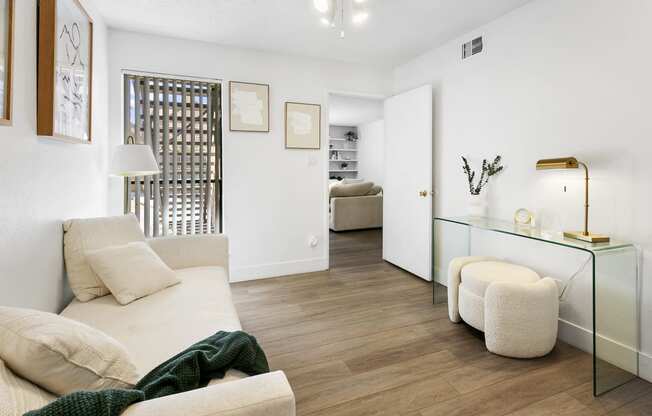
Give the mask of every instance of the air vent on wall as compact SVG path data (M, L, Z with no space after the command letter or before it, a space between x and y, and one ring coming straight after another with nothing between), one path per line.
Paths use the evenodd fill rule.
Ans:
M462 60L476 54L482 52L483 48L483 41L482 37L478 37L462 45Z

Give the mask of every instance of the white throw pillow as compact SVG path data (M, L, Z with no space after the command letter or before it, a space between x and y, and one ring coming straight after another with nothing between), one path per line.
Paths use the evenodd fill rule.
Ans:
M72 290L79 301L86 302L98 297L108 295L109 291L98 276L93 272L86 258L86 252L112 246L125 244L137 241L145 241L145 237L135 216L131 214L121 216L111 217L80 219L75 219L64 222L64 252L67 275Z
M180 283L179 279L174 271L166 265L147 243L141 242L134 242L126 245L110 247L87 252L86 256L93 270L102 280L119 303L125 305L145 296L155 293L168 287Z
M21 378L16 375L0 360L0 415L18 416L30 411L39 409L56 399L56 396Z
M55 314L28 309L0 307L0 357L13 372L25 379L57 395L63 395L79 390L98 390L112 388L130 388L138 381L139 375L125 348L117 341L104 333L81 323Z

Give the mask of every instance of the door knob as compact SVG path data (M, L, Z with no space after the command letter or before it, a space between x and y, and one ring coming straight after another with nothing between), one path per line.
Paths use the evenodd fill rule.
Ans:
M419 194L421 197L426 197L428 196L428 192L425 190L422 191L420 191Z

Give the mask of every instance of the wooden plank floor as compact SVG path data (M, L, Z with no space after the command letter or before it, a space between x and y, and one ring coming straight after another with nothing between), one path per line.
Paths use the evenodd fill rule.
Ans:
M285 371L296 395L298 415L361 416L455 416L489 415L532 416L652 415L652 384L637 380L596 399L591 394L591 356L560 342L549 356L534 360L517 360L496 356L486 351L481 335L467 326L453 324L448 319L445 305L432 306L430 284L382 261L380 231L374 230L331 234L331 271L234 284L234 298L245 330L257 337L267 354L272 368Z

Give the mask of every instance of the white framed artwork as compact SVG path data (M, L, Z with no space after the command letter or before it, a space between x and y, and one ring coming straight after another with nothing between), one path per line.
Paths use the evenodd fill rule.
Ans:
M263 84L229 81L229 130L233 132L270 132L269 113L269 85Z
M320 149L321 141L321 106L317 104L313 104L292 102L285 102L285 147L288 149Z

